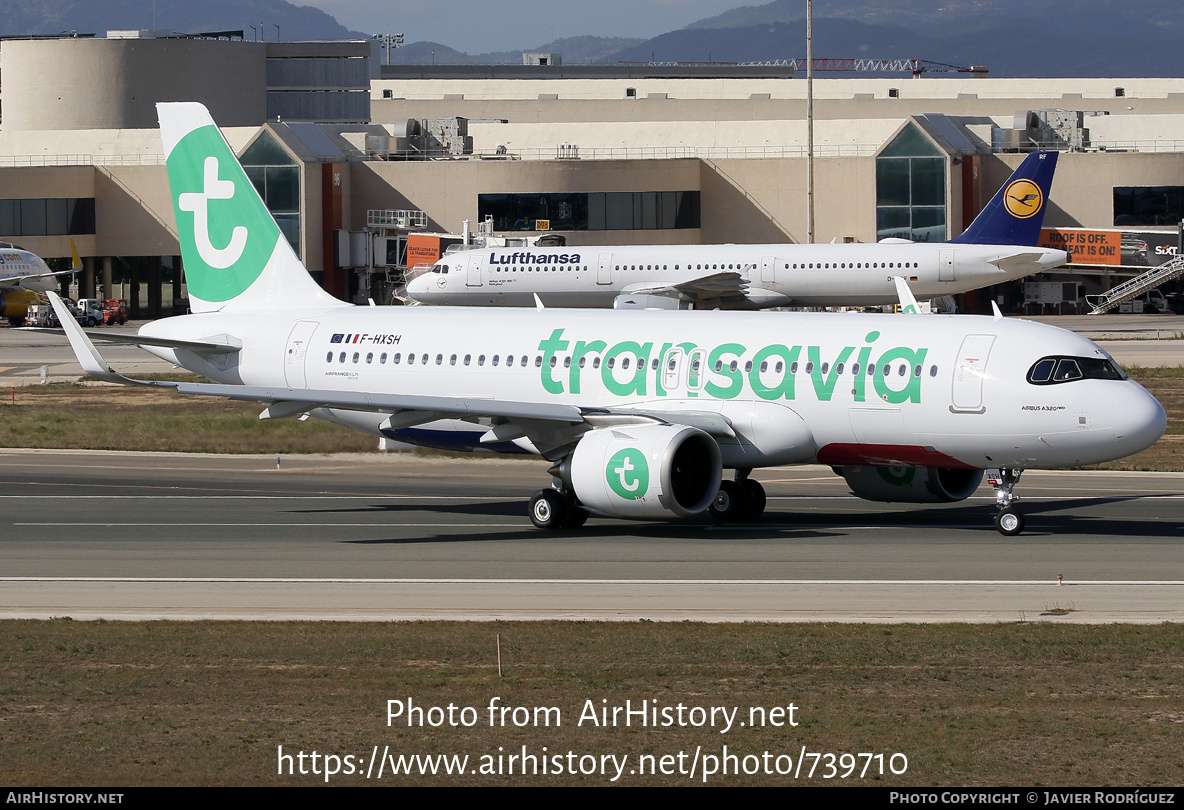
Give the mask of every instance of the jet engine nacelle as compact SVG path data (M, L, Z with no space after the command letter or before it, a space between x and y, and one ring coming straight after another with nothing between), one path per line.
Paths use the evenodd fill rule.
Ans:
M17 326L22 325L27 315L28 306L39 303L37 295L29 290L9 290L6 294L0 295L0 316L9 319L11 325Z
M656 424L596 429L585 434L570 457L560 465L559 475L585 508L604 515L633 518L663 518L692 515L703 511L710 505L719 490L722 474L721 452L713 438L701 430L686 426Z
M836 469L844 478L855 494L864 499L883 502L933 503L961 501L968 497L977 489L983 478L983 471L976 469L920 468L901 466L861 466L849 465Z

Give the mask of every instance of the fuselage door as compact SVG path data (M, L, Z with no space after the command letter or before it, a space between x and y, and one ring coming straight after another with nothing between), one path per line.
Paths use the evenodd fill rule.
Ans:
M665 391L670 392L677 390L679 386L684 357L683 349L676 347L668 351L663 361L662 387Z
M775 273L776 271L776 261L775 257L769 256L763 256L761 262L761 283L763 287L770 288L774 286L776 281Z
M985 378L988 359L995 337L991 335L969 335L964 338L955 363L952 387L952 403L950 408L951 412L974 413L985 413L983 402L983 382Z
M697 396L698 392L702 390L705 384L707 355L706 349L696 348L689 352L687 366L687 385L688 393L692 396Z
M608 285L612 283L611 269L612 269L612 253L599 253L597 272L597 285Z
M951 282L956 280L955 251L951 249L941 249L939 252L939 281L949 281Z
M285 353L285 379L290 388L301 388L306 387L305 363L311 338L319 323L312 321L298 321L289 336Z
M470 256L455 262L463 268L466 268L466 286L473 287L477 287L482 286L482 269L481 262L474 256Z

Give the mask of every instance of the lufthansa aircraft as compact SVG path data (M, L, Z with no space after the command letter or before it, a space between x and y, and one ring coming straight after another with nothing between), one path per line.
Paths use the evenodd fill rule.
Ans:
M20 326L24 321L28 306L40 303L37 293L52 290L57 284L56 276L70 274L76 270L52 271L40 256L9 243L0 243L0 316L8 319L11 325Z
M897 302L892 276L904 277L916 298L926 299L964 292L1052 269L1069 261L1064 251L1036 247L1057 159L1056 152L1031 153L963 234L946 243L918 243L892 238L873 244L815 244L639 246L475 249L450 253L407 283L407 294L424 304L533 306L536 293L546 306L637 308L755 309L784 306L869 306Z
M337 301L315 284L270 216L204 107L193 102L158 106L193 314L147 323L139 334L148 351L215 381L211 383L140 383L113 372L71 317L61 317L76 354L90 375L115 383L173 386L177 391L261 402L265 419L307 415L406 442L525 450L548 460L555 485L532 496L529 515L540 528L578 527L591 513L618 517L665 518L711 511L723 519L755 519L764 509L764 491L749 473L759 467L800 463L830 464L861 497L882 501L947 502L967 498L987 472L999 491L998 529L1008 535L1023 531L1012 488L1023 469L1090 464L1133 454L1155 443L1167 426L1163 407L1096 345L1073 333L1033 322L973 316L607 311L590 310L357 307ZM723 480L724 469L736 470L735 480Z

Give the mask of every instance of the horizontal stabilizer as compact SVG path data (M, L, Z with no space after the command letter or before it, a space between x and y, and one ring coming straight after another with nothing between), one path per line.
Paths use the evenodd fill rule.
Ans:
M1041 259L1048 258L1049 251L1040 252L1025 252L1012 254L987 261L1003 270L1009 270L1025 266L1033 266L1033 272L1052 269L1048 266L1041 264Z

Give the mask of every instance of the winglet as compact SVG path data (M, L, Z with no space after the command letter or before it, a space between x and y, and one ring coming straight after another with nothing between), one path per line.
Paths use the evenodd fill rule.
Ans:
M536 292L533 295L536 306L536 309L541 310L545 308L540 298Z
M918 314L920 311L918 303L903 277L899 276L893 276L892 279L895 284L902 312L908 314Z
M991 299L991 304L994 320L1000 320L1004 317L997 303L994 299Z
M79 258L73 239L71 238L69 241L71 249L72 259L72 266L74 270L78 270L83 266Z
M119 374L110 367L81 328L65 303L56 293L49 290L46 294L78 360L84 370L89 376L102 381L126 385L134 385L168 387L176 387L176 383L166 383L134 380Z

